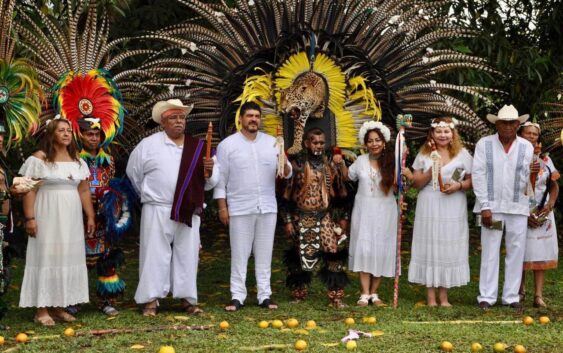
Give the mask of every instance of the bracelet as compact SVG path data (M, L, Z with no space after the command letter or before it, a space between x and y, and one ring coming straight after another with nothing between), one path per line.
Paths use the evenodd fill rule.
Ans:
M218 212L226 211L227 210L226 206L225 208L219 209Z
M35 220L35 217L26 217L25 220L25 222L32 221L30 220Z
M461 181L459 181L460 187L460 191L463 191L463 182Z

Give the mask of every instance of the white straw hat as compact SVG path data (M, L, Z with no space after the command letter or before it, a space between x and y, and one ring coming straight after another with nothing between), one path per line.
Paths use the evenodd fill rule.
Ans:
M499 110L498 115L488 114L487 117L488 121L494 124L497 120L508 121L512 121L517 120L521 123L524 123L529 118L529 114L526 114L519 117L518 112L513 105L505 105Z
M173 109L179 109L185 111L186 117L190 113L193 108L193 104L187 106L183 104L181 100L177 99L172 99L165 101L160 101L155 104L152 110L152 119L159 124L161 123L161 115L168 110Z

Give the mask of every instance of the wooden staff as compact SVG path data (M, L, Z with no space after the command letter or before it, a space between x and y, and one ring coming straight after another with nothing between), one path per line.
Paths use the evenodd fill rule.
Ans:
M133 333L146 332L153 332L173 330L174 331L196 331L209 330L213 326L205 325L196 325L192 326L182 325L174 325L172 326L158 326L142 328L120 329L98 329L83 331L77 331L75 335L78 336L83 336L88 335L99 336L111 334Z
M453 321L402 321L403 324L413 324L417 325L420 324L424 325L429 324L427 325L441 324L452 325L477 324L481 325L482 324L522 324L522 320L506 320L500 321L478 320L455 320Z
M115 334L122 334L146 332L175 331L198 331L209 330L214 326L210 325L195 325L191 326L183 325L169 325L167 326L159 326L136 328L107 329L78 330L75 332L75 336L99 336ZM36 341L54 339L64 337L61 335L42 335L38 336L32 336L28 339L31 341Z
M211 154L212 136L213 126L212 122L209 122L207 131L206 142L206 152L205 159L208 160L211 158ZM207 178L209 177L209 172L206 168L204 171L204 177Z
M405 115L397 115L397 124L398 132L395 144L395 156L396 182L398 189L398 218L397 235L396 258L396 267L394 284L393 303L393 308L398 308L399 278L401 270L401 252L402 230L402 225L404 218L403 214L406 207L404 203L404 189L402 179L402 169L406 167L406 159L408 155L408 149L405 138L405 128L412 125L412 116L409 114Z
M275 145L277 149L278 157L277 167L277 171L276 173L277 177L282 178L284 177L285 166L286 162L285 151L284 143L283 132L281 125L277 125L276 136L276 143Z

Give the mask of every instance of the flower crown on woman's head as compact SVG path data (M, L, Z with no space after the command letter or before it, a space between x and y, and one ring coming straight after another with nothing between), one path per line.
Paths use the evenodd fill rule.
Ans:
M452 118L452 122L440 121L438 123L437 119L433 119L430 125L433 128L444 128L449 127L447 128L453 129L458 125L458 121L457 120Z
M364 122L359 130L359 140L361 144L364 144L364 138L366 133L371 130L375 129L379 130L382 134L386 143L390 141L391 133L388 127L381 123L382 122L376 121L371 120L369 121Z
M52 119L47 119L45 122L45 127L49 126L49 124L55 120L67 120L63 118L62 118L60 114L56 114L54 118Z
M539 124L534 122L528 121L524 122L526 123L520 125L520 128L524 128L530 126L532 126L538 129L538 132L541 133L541 128Z

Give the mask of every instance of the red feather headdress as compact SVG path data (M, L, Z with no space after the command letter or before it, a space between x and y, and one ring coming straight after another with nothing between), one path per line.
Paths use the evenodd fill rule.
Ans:
M111 76L106 70L96 69L83 74L71 71L63 75L54 87L53 107L58 114L71 122L75 137L80 145L81 134L78 122L87 117L93 117L98 119L105 137L100 146L100 153L104 158L109 158L104 151L118 134L122 132L125 112L122 102L121 94Z

